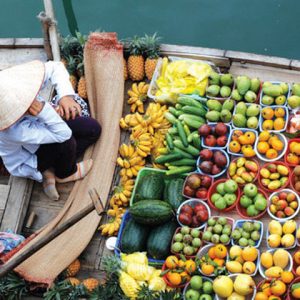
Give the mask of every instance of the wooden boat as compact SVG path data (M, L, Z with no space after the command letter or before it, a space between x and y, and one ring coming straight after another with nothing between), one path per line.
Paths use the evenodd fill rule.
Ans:
M28 236L42 227L55 217L62 208L72 188L72 184L65 184L58 187L61 197L60 201L50 201L43 192L40 184L31 181L10 176L0 176L0 231L11 229L26 236ZM211 61L223 70L226 70L236 76L241 74L259 78L264 81L271 80L277 80L290 83L295 82L300 82L300 61L291 59L260 55L240 52L198 47L193 47L163 44L162 47L162 55L170 55L186 58L201 59ZM47 57L44 47L44 39L10 39L0 39L0 70L12 65L35 59L46 61ZM95 232L94 237L80 257L82 268L78 278L96 277L101 278L101 261L102 257L110 253L105 246L105 238L101 237L99 232ZM123 112L124 115L129 112L129 108L126 104L127 94L126 92L132 83L128 80L125 84L125 88ZM118 169L116 166L114 177L111 183L111 193L113 187L119 182ZM122 132L120 143L127 142L129 137L126 132ZM239 219L239 217L236 213L232 213L232 218ZM262 244L262 251L266 246L265 238ZM296 221L300 221L300 217L297 217ZM265 218L261 221L266 222Z

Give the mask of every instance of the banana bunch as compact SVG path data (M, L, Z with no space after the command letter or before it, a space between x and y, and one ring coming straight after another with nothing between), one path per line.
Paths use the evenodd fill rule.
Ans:
M145 165L145 161L136 151L134 146L130 145L122 144L119 149L120 157L117 158L117 164L122 168L120 172L120 176L122 177L126 177L130 178L138 176L137 175L139 170Z
M140 129L138 130L134 130L130 136L130 139L132 146L133 144L139 156L146 157L150 154L152 146L152 137L150 133L146 132L146 130L144 129Z
M154 163L154 160L159 156L163 154L167 154L167 152L165 153L161 153L167 151L168 151L166 147L165 149L165 142L164 144L165 138L165 132L164 134L161 130L157 130L159 131L156 131L152 139L153 141L153 145L151 150L152 164L154 168L163 169L165 169L166 168L162 165Z
M102 235L104 236L108 235L109 236L117 235L122 219L123 216L125 212L125 208L121 208L116 205L114 205L113 208L112 208L107 211L107 215L111 217L108 222L109 223L103 224L99 227L99 231L100 230Z
M123 118L121 118L119 123L121 128L125 130L129 129L130 128L138 125L139 123L137 119L136 114L128 114Z
M147 93L149 86L149 84L147 84L144 82L140 82L139 84L135 83L134 82L130 90L127 92L130 97L127 102L127 103L131 105L131 112L135 112L136 110L140 113L144 113L144 102L147 98Z
M120 206L124 206L124 207L128 206L129 201L132 193L133 188L134 190L134 185L135 181L133 179L121 178L119 185L114 188L114 192L113 196L115 204L116 205Z

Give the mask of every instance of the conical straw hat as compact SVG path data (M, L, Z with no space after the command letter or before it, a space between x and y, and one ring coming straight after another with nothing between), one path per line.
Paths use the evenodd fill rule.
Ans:
M44 77L44 63L37 60L8 68L0 72L0 130L4 130L12 125L24 115L37 95L41 87Z

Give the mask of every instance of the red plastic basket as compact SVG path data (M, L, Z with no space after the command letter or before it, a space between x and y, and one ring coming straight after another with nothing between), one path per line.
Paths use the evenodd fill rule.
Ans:
M293 170L290 174L289 179L290 182L290 186L294 192L295 191L299 196L300 194L300 192L295 189L295 175Z
M216 192L216 188L218 184L226 182L229 179L220 179L216 181L215 181L210 188L208 192L208 205L213 209L217 211L227 212L233 210L238 202L240 198L240 190L239 186L237 190L235 193L237 197L236 201L230 206L225 208L226 209L221 210L216 208L212 201L211 200L211 196Z
M252 158L247 158L245 159L251 161L255 162L258 167L258 170L254 179L252 182L253 183L257 181L259 174L260 169L260 165L258 161L256 159ZM228 167L227 174L227 178L232 179L230 175L229 174L229 169ZM237 157L239 158L236 158L230 162L235 162L241 157ZM245 185L246 184L248 183L243 184L239 184L239 183L237 184L241 187Z
M297 300L297 298L294 298L291 293L291 288L293 284L298 283L300 282L300 277L297 277L289 284L287 292L287 297L285 297L289 300Z
M294 164L287 162L287 157L290 152L289 149L290 144L293 142L295 142L300 143L300 138L293 138L295 139L290 139L288 142L287 150L284 156L284 161L288 166L293 167L295 167L299 164Z
M243 218L246 219L250 219L255 220L259 219L267 212L267 208L269 204L269 200L268 199L269 197L266 192L265 193L262 189L258 188L258 192L262 193L265 198L267 201L267 205L266 209L257 215L258 216L251 217L246 214L246 209L240 205L240 200L244 193L241 193L239 200L236 206L237 213Z
M296 270L299 265L300 267L300 263L298 266L297 264L294 257L295 257L295 253L298 251L300 251L300 250L299 246L295 251L293 255L293 264L292 271L295 276L295 277L299 277L300 276L296 274Z
M261 189L268 193L271 193L279 191L282 189L286 188L290 183L290 176L289 178L285 184L278 189L272 190L270 190L264 186L263 185L261 181L261 176L259 173L258 180L258 184ZM269 162L264 164L260 169L265 168L270 164L281 165L282 165L288 168L289 172L289 174L291 174L291 170L290 168L285 162L281 161L277 161L273 162Z
M171 287L174 288L183 288L189 281L184 282L186 283L179 284L181 285L176 286L171 283L170 282L167 277L167 274L169 273L166 274L162 277L166 284ZM162 267L162 272L163 272L167 269L165 263L164 263Z

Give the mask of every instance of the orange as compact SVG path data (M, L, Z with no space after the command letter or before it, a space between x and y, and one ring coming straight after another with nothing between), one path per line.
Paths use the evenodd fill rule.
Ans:
M270 283L266 282L263 284L262 284L261 288L262 292L268 296L271 296L272 295L270 287Z
M292 148L292 152L297 155L300 155L300 143L299 143L295 144L296 145Z
M275 115L275 117L284 117L285 115L285 110L283 108L279 107L280 108L276 108L274 113Z
M258 292L255 297L255 300L268 300L268 296L262 292Z
M232 139L233 141L237 141L239 137L239 136L243 135L243 132L240 130L234 130L233 134L232 135Z
M296 275L299 276L300 276L300 266L298 266L296 270Z
M189 281L190 281L191 277L186 271L182 271L184 272L179 273L182 279L182 281L186 282Z
M263 120L262 126L263 130L272 130L273 128L273 121L271 120L265 120L264 122Z
M273 133L272 134L271 132L270 137L268 141L269 144L271 145L273 141L274 140L278 140L279 139L277 135Z
M298 143L294 141L290 143L289 146L289 150L292 152L294 152L294 149L295 147Z
M214 262L215 263L220 267L223 267L225 263L225 260L224 259L216 258L213 260Z
M268 151L270 147L269 144L265 141L260 141L259 143L258 141L257 148L258 152L262 154L264 154Z
M287 156L287 162L293 164L299 164L299 160L298 156L292 153L289 153Z
M281 298L277 296L273 295L272 295L270 296L269 296L268 300L281 300Z
M240 152L241 148L241 147L238 141L231 141L229 145L229 148L231 152L236 153Z
M227 249L224 245L220 244L219 244L215 246L215 254L217 258L225 258L227 254Z
M289 271L283 271L281 274L281 280L285 283L289 283L293 281L294 277L293 273Z
M181 260L179 260L178 263L178 267L180 268L184 268L185 266L185 261Z
M266 152L266 156L268 159L272 159L277 157L278 155L277 151L274 149L270 149Z
M215 251L215 247L211 247L208 251L208 255L211 259L215 259L216 258Z
M258 253L257 249L256 248L251 246L249 246L245 247L242 251L242 256L245 261L248 261L253 262L257 259Z
M299 264L300 266L300 251L296 251L298 252L295 252L294 257L294 259L298 266Z
M178 258L175 256L168 256L165 262L166 267L169 269L173 269L177 267L178 263Z
M248 144L252 144L252 146L255 142L256 137L255 133L251 131L246 131L244 135L245 135L248 141Z
M204 275L211 275L214 271L214 266L211 265L207 263L203 263L201 266L201 270Z
M285 120L283 118L279 117L280 118L276 118L273 125L275 130L282 130L285 126Z
M267 120L272 120L274 116L274 112L272 108L268 107L266 107L262 109L261 113L264 119Z
M194 272L195 272L196 268L196 263L192 260L187 260L185 263L185 270L190 274Z
M271 287L271 291L273 295L278 296L279 296L283 295L286 291L286 284L283 282L279 280L276 280L276 281L272 283Z
M175 286L177 286L181 284L182 278L179 273L170 272L168 273L167 274L167 278L170 283Z
M256 155L256 154L251 145L244 145L241 150L242 152L245 157L252 157Z
M274 139L271 144L272 148L278 151L282 151L284 147L284 145L282 141L278 139Z
M268 141L268 140L270 137L270 133L267 131L262 131L259 135L259 141Z

